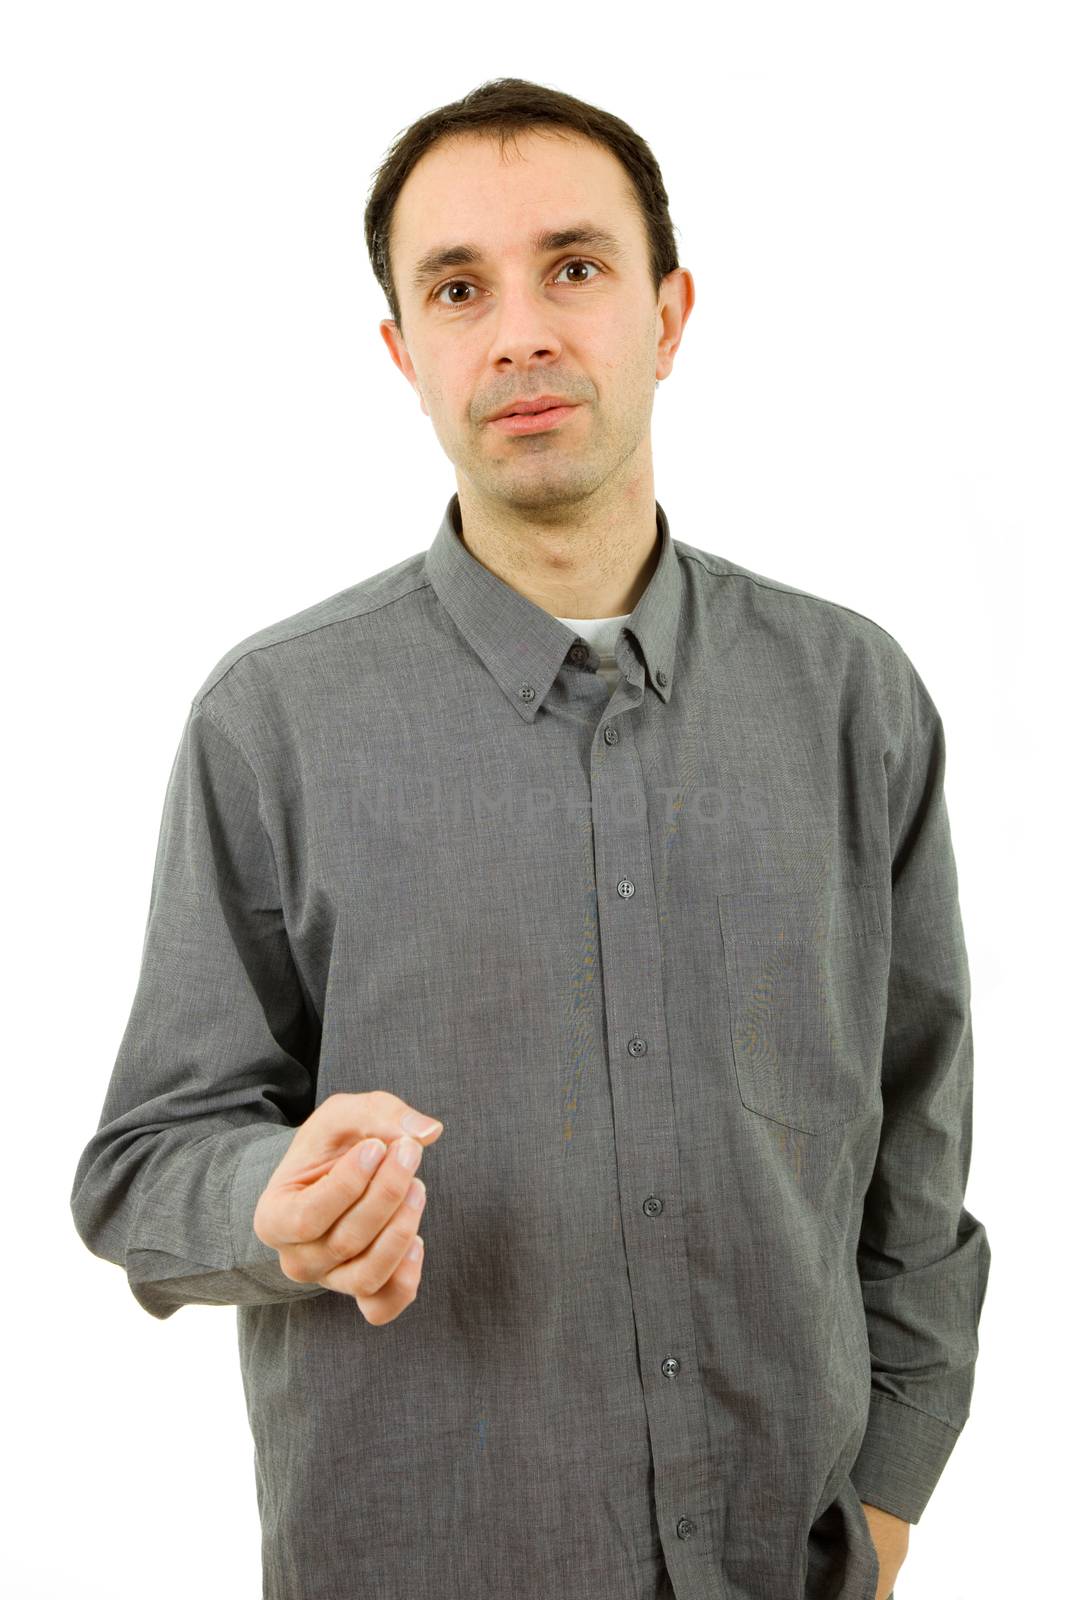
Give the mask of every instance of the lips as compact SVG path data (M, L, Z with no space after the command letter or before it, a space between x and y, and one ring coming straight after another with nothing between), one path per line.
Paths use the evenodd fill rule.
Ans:
M488 425L500 432L511 435L526 435L554 430L566 424L579 408L577 404L554 404L545 408L507 414L491 419Z
M544 411L574 404L559 397L548 396L535 401L521 401L516 403L510 408L494 415L490 420L500 420L507 416L535 414Z

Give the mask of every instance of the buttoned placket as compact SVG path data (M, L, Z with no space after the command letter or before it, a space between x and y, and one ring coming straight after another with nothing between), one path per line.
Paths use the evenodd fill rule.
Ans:
M645 702L645 668L622 631L615 647L621 677L600 718L590 755L591 821L607 1027L607 1041L625 1251L629 1264L640 1363L656 1475L660 1538L687 1541L709 1535L699 1513L708 1469L704 1410L696 1362L696 1333L691 1311L680 1170L661 971L662 950L653 874L646 782L635 740L632 717ZM661 708L657 696L649 698L652 715ZM661 669L656 678L662 688L668 677Z

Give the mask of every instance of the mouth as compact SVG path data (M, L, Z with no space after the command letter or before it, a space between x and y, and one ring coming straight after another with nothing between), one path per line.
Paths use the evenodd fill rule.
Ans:
M514 413L491 419L489 424L498 430L511 434L523 434L541 432L557 427L566 422L578 409L578 405L560 405L536 412Z

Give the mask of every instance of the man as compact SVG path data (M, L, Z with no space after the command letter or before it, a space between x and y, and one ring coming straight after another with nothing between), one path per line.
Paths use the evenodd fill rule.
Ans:
M943 783L946 753L939 713L902 647L874 621L673 537L653 487L650 430L654 386L670 373L695 296L691 273L675 263L660 171L644 142L615 117L541 86L505 78L422 120L393 149L367 210L368 245L393 313L380 331L456 470L456 487L431 547L234 646L195 694L167 789L139 985L97 1132L82 1154L71 1199L78 1232L94 1252L125 1267L137 1301L161 1320L186 1303L234 1303L256 1465L267 1600L353 1595L665 1600L884 1600L968 1413L989 1259L986 1230L965 1208L972 1084L969 983Z

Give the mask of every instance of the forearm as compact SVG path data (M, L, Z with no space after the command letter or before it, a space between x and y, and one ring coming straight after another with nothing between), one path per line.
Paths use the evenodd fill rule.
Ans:
M286 1127L264 1132L260 1124L221 1129L183 1145L172 1134L136 1166L131 1162L129 1142L116 1129L101 1128L83 1156L70 1200L76 1229L92 1253L124 1267L132 1294L145 1309L162 1320L185 1304L260 1305L284 1302L327 1292L320 1284L299 1284L282 1274L276 1251L258 1239L251 1225L257 1201L291 1140L293 1130Z

